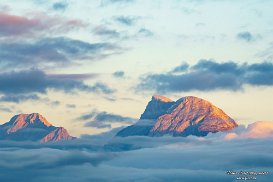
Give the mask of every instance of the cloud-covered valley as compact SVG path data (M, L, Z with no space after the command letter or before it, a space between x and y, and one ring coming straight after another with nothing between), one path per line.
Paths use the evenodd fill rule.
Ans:
M272 151L272 122L257 122L247 127L240 126L235 132L237 137L227 140L226 136L232 133L223 133L211 134L206 137L172 137L168 136L160 137L146 137L142 136L124 137L115 137L116 133L120 128L98 135L86 135L77 140L59 144L43 144L20 142L1 142L0 155L0 177L1 181L47 181L53 180L62 181L160 181L183 181L187 182L198 181L236 181L236 177L251 177L251 175L234 175L226 174L227 171L234 171L238 172L243 171L268 172L268 174L255 176L259 182L266 182L272 179L273 160ZM267 131L267 137L263 136L254 138L250 135L258 128L263 134L263 131Z

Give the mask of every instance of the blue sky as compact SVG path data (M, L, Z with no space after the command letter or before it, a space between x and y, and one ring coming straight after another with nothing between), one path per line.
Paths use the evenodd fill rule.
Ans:
M264 0L221 1L213 0L172 0L168 1L158 0L153 1L137 0L97 0L91 1L83 0L79 1L71 0L62 1L24 0L18 2L3 0L0 3L0 99L1 123L8 121L14 114L38 112L45 116L53 124L63 126L69 130L72 135L99 133L121 125L127 125L129 121L139 117L144 110L147 103L153 94L162 94L175 100L183 96L194 95L208 100L221 108L239 123L246 124L261 120L272 121L273 94L273 14L272 10L273 2ZM104 125L86 124L80 118L89 114L93 115L94 121L99 118L111 118L112 122Z

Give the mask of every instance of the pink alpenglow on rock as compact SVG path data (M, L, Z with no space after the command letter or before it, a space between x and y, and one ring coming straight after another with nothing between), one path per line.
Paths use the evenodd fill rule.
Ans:
M169 110L165 115L160 116L152 129L151 128L150 135L172 134L176 136L179 135L185 136L190 135L194 135L201 136L206 135L210 132L215 133L221 131L228 131L238 126L233 119L232 119L220 109L213 105L209 102L205 100L193 96L189 96L178 100Z
M190 135L201 136L205 136L209 133L213 133L233 130L234 128L238 126L236 122L223 111L209 102L200 98L192 96L184 97L176 101L173 101L163 96L153 96L151 101L148 104L144 112L141 116L139 122L120 131L117 135L122 137L135 135L154 136L170 135L175 136L186 136Z
M10 121L2 125L0 125L0 140L26 141L39 141L44 143L47 142L58 142L66 140L71 140L76 138L71 136L70 136L67 131L67 130L62 127L56 127L54 126L50 123L41 115L37 113L34 113L30 114L22 114L16 115L10 119Z
M13 133L24 128L32 127L39 128L46 128L52 126L43 116L37 113L34 113L30 114L21 114L13 116L9 122L11 127L7 130L7 132L8 134Z
M40 141L41 143L54 142L64 141L68 140L77 139L74 137L70 136L68 132L65 128L61 127L57 127L57 128L47 135L42 139Z

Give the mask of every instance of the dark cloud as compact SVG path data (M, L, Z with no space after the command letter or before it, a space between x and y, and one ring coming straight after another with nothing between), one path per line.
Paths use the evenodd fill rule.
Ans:
M114 77L115 77L119 78L124 77L125 73L124 71L117 71L112 74Z
M67 79L72 79L83 80L92 78L96 78L98 75L99 74L94 74L89 73L85 74L50 74L49 76L52 78Z
M136 89L137 91L146 90L155 90L160 93L170 92L189 91L193 90L208 91L219 89L236 91L242 89L244 85L261 86L273 86L273 63L269 62L265 62L252 64L243 63L245 64L238 64L235 62L229 61L231 62L218 63L212 60L200 60L197 64L187 67L184 63L171 71L167 73L159 74L150 74L142 77L140 82Z
M5 102L10 102L19 103L24 101L33 100L40 100L40 97L38 95L34 94L12 94L8 93L10 94L5 95L1 97L0 96L0 101Z
M51 17L45 14L41 14L37 15L36 13L35 17L29 17L21 16L10 14L4 12L0 12L0 37L12 37L12 38L20 36L29 36L33 37L36 35L46 34L54 32L60 33L61 32L66 32L73 29L86 26L81 22L82 21L72 19L70 20L65 19L61 17Z
M78 80L78 76L74 77L68 76L70 77L66 77L58 76L54 75L52 76L40 70L33 69L31 70L22 71L14 72L8 72L0 73L0 93L5 94L0 99L3 101L9 101L18 102L24 100L28 100L30 99L35 100L39 98L35 93L46 93L49 89L62 91L67 92L81 91L98 93L111 94L115 91L106 85L102 83L98 82L92 85L88 85L83 82L81 76Z
M131 40L135 40L141 38L149 38L154 36L154 33L150 30L145 28L141 28L136 31L132 32L126 31L122 31L112 28L106 27L108 26L98 26L93 29L92 31L95 35L99 36L105 40L109 41L109 39L113 40L126 41ZM125 21L124 19L123 21Z
M53 4L52 7L54 10L59 11L64 11L68 6L68 4L64 2L57 2Z
M95 43L93 44L86 42L63 37L58 37L54 38L47 38L34 42L12 42L0 43L0 66L2 67L11 68L24 66L24 68L29 67L43 67L68 66L74 63L79 63L76 61L87 60L97 60L115 53L121 50L120 48L114 45L106 43Z
M85 125L83 126L88 127L89 127L100 128L98 129L102 128L106 128L110 129L111 128L111 124L104 123L104 122L97 121L94 121L90 122L85 123Z
M250 32L246 31L247 32L241 32L237 34L237 38L244 41L249 42L253 41L254 39L254 38L252 34Z
M119 17L115 17L114 20L122 24L127 26L131 26L134 25L138 18L137 17L127 16L117 16Z
M129 117L125 117L120 115L109 113L104 111L100 112L95 110L90 113L82 115L79 119L85 121L89 121L85 123L86 128L87 127L106 128L111 128L111 124L109 123L114 123L131 124L137 121L136 120L136 119Z

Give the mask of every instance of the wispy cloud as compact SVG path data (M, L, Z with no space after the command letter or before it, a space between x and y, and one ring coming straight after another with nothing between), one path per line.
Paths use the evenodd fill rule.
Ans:
M76 105L74 104L66 104L67 109L68 108L73 108L71 109L76 108Z
M102 36L108 38L119 38L121 35L120 34L117 30L108 28L109 27L103 26L98 26L93 29L93 33L99 36Z
M83 115L79 118L79 119L83 121L89 121L85 123L86 128L87 127L104 128L111 128L111 123L112 123L131 124L137 121L135 118L127 117L111 113L104 111L100 112L95 110L91 112Z
M117 71L112 74L114 77L120 78L124 77L125 73L124 71Z
M4 106L0 106L0 110L3 112L13 113L11 112L13 111L9 108Z
M87 74L82 73L80 74L51 74L48 76L52 78L67 79L72 79L83 80L88 79L95 78L99 75L98 74L86 73Z
M72 39L64 37L57 37L55 38L45 38L37 41L31 42L20 42L0 43L0 58L1 56L0 65L2 67L11 68L21 67L28 68L37 67L41 68L45 67L68 66L74 63L80 63L80 61L85 60L91 61L98 60L111 55L117 53L121 52L121 48L115 45L107 43L90 43L79 40Z
M39 14L32 17L15 15L4 12L0 12L0 37L11 38L18 37L22 36L33 37L37 35L46 35L50 33L59 33L63 33L72 30L76 28L85 27L84 23L79 20L71 19L66 19L62 17L52 17L45 14Z
M118 17L114 17L114 20L121 24L128 26L130 26L134 25L139 18L134 16L116 16Z
M141 36L150 37L154 36L154 33L150 30L145 28L141 28L141 30L140 28L137 34Z
M18 103L31 100L40 100L41 98L36 94L9 94L11 93L7 94L3 96L0 97L0 101L3 102L11 102Z

